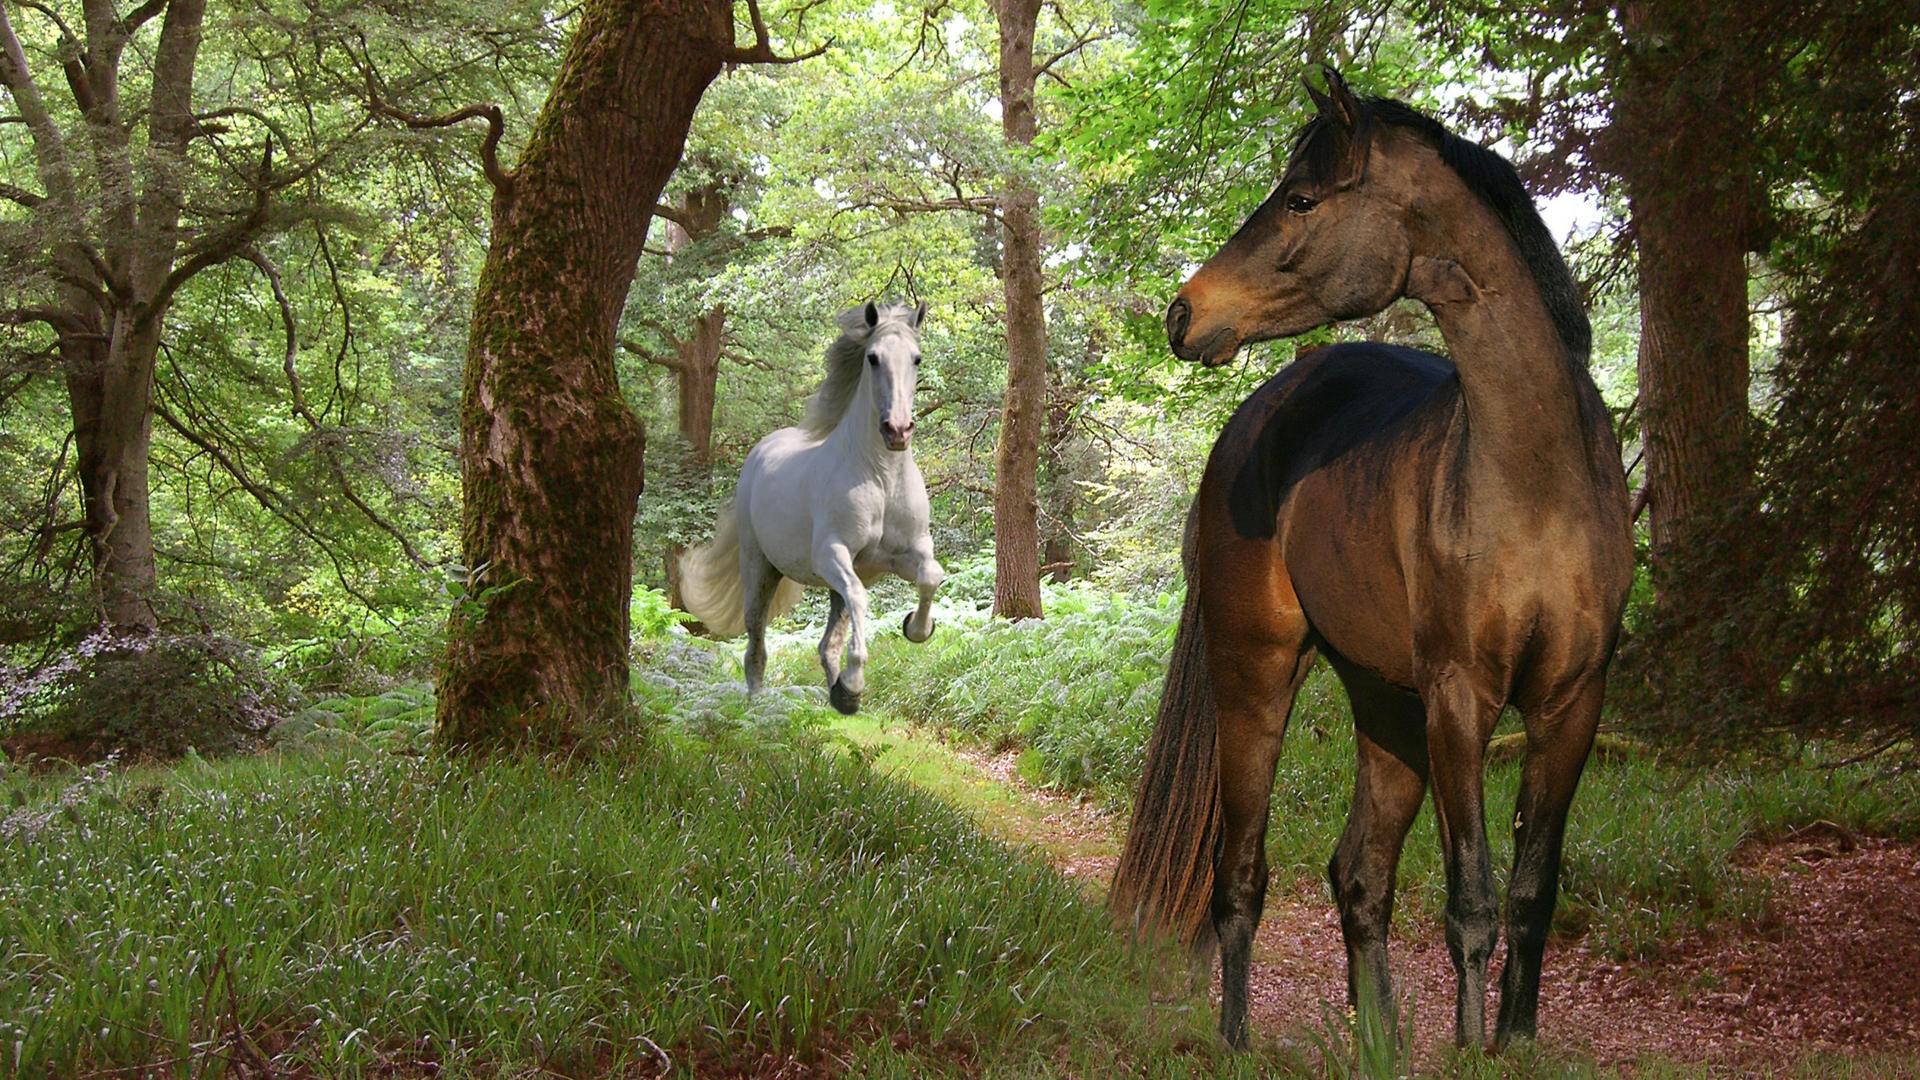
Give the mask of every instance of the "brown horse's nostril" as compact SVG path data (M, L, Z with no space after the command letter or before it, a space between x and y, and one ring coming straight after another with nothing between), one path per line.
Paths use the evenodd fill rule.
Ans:
M1166 316L1166 332L1171 345L1178 347L1183 344L1191 317L1191 305L1184 297L1178 297L1170 304Z

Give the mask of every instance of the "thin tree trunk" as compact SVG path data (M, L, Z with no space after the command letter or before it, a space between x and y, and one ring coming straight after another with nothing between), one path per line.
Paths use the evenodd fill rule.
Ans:
M1037 485L1038 462L1045 408L1047 335L1044 311L1038 193L1017 170L1008 176L999 204L1002 224L1002 278L1007 311L1008 379L996 455L995 519L996 563L994 614L1007 619L1041 618ZM995 0L999 29L999 70L1004 137L1019 160L1036 135L1034 43L1040 0Z
M478 284L462 405L463 550L475 582L451 617L438 697L439 735L451 747L568 742L593 718L623 708L627 693L633 515L642 484L643 430L622 399L612 359L616 325L657 200L680 156L697 103L732 48L730 1L589 0L581 10L565 62L507 189L495 199L492 243Z

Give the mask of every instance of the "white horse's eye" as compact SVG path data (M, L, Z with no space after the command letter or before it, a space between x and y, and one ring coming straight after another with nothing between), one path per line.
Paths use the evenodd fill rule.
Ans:
M912 359L913 365L917 367L921 364L922 357L919 354L915 354Z
M867 359L869 364L877 367L879 363L879 357L877 352L871 352L867 354Z

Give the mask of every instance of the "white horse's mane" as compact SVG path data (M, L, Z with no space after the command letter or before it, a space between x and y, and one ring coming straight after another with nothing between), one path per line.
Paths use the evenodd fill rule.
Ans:
M876 305L878 318L870 329L867 324L865 304L840 313L836 321L842 332L825 350L826 376L806 404L804 415L798 426L810 436L823 438L833 431L846 411L860 383L867 345L875 337L887 332L902 332L917 340L920 309L902 304Z

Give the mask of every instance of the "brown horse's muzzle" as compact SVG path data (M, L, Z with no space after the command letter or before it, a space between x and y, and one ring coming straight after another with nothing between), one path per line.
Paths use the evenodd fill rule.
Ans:
M1183 292L1169 305L1165 321L1170 348L1177 357L1209 367L1218 366L1230 360L1237 350L1239 343L1239 336L1231 325L1220 325L1207 330L1198 338L1190 338L1189 334L1193 329L1193 306Z

